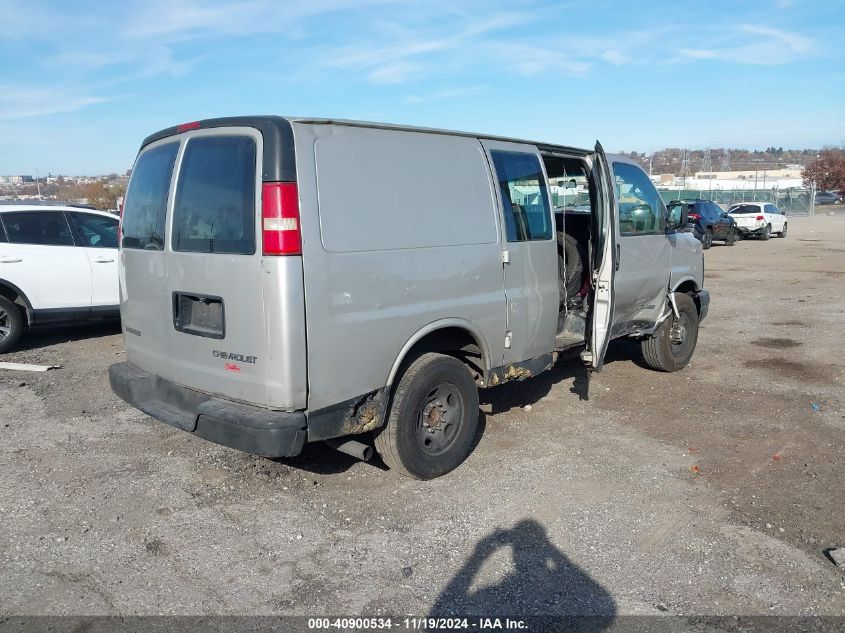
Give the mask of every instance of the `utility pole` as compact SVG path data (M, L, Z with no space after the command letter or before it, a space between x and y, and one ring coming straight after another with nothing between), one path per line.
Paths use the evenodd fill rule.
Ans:
M752 159L755 164L755 183L754 187L755 195L758 187L758 172L760 164L763 160L764 159Z
M704 151L704 156L702 170L706 173L708 180L708 199L712 199L712 188L713 178L711 158L711 151L709 147Z
M36 181L38 198L41 199L40 175L40 174L38 169L36 169Z

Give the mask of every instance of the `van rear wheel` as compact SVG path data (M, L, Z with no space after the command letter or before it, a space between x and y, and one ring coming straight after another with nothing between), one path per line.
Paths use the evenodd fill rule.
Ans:
M478 391L473 378L465 365L454 357L435 353L425 353L408 366L393 393L386 424L375 435L375 447L388 467L406 476L417 479L432 479L453 470L468 456L478 425Z
M642 354L647 365L651 368L659 371L670 372L678 371L688 364L694 352L696 346L699 327L699 315L694 301L689 295L681 293L675 293L674 298L678 309L679 317L673 314L660 325L653 336L641 342Z

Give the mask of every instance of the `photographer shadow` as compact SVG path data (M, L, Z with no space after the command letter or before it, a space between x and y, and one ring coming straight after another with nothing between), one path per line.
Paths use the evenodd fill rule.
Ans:
M612 623L616 612L615 602L607 591L571 561L549 541L544 526L532 519L525 519L511 529L494 531L477 543L472 554L461 569L440 594L430 612L429 617L477 616L487 618L516 618L532 620L531 630L547 628L555 629L565 622L577 626L579 630L602 631ZM473 589L473 584L480 572L484 563L500 549L507 547L512 550L512 567L505 577L495 584Z

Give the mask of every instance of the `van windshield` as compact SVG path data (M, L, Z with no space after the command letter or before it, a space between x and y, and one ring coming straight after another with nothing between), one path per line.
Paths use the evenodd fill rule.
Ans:
M250 136L199 136L188 141L181 164L174 203L172 247L174 251L211 253L254 254L256 246L255 234L256 144Z

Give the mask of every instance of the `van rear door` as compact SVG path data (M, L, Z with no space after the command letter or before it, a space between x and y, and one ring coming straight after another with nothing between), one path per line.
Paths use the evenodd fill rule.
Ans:
M257 229L261 186L259 164L261 137L253 128L217 128L185 134L178 163L169 224L169 248L165 253L167 262L166 298L170 308L169 347L170 358L169 379L187 387L249 403L267 404L261 276L261 249Z
M120 230L122 236L119 254L119 279L121 316L127 360L145 371L160 375L169 374L169 331L171 321L166 288L167 278L164 240L169 194L180 144L179 139L170 137L145 146L136 160L127 191Z
M590 367L599 372L603 366L604 359L610 339L614 298L614 280L616 268L615 223L615 206L613 182L608 161L601 145L597 140L593 157L592 176L596 198L596 209L592 217L592 268L593 290L591 318L591 327L585 360Z
M258 129L246 126L201 127L152 144L167 148L168 158L177 149L168 188L166 231L159 230L148 245L133 245L131 235L125 231L122 248L124 293L122 307L127 334L127 360L146 371L186 387L239 402L287 410L305 408L304 305L301 256L265 257L262 250L261 227L263 136ZM135 174L127 196L124 225L128 231L136 213ZM155 148L141 150L136 169L137 173ZM130 327L143 333L133 339Z

